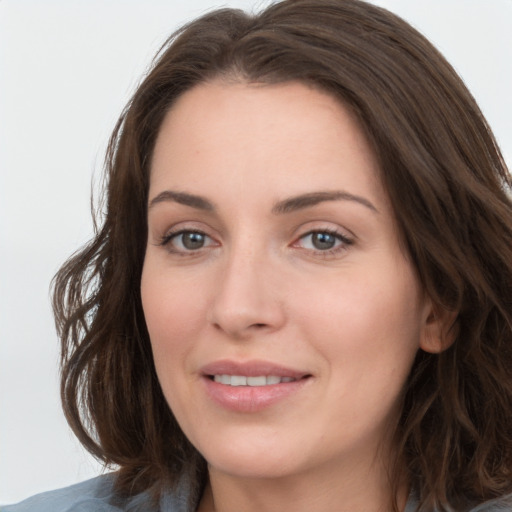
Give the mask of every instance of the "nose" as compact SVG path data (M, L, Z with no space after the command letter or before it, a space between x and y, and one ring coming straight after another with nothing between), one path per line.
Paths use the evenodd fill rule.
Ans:
M246 339L255 335L273 332L281 328L285 322L285 312L279 272L277 265L273 264L270 257L254 251L233 251L224 263L222 269L219 273L218 283L209 314L209 320L216 329L223 332L233 339Z

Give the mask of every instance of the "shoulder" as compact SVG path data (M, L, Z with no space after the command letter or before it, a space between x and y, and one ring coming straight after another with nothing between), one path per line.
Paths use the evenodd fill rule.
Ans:
M64 488L47 492L33 496L17 504L0 507L0 512L143 512L151 512L152 508L148 495L144 493L131 498L122 505L118 504L113 491L113 486L116 474L112 473L97 477L87 481ZM161 512L184 512L188 511L189 493L187 480L181 480L175 492L165 493L157 509Z
M88 511L109 512L118 512L120 509L109 504L109 499L112 495L113 475L108 474L97 477L87 481L64 488L35 495L17 504L2 507L0 512L84 512Z
M473 508L472 508L470 512L512 512L512 494L508 494L501 497L481 504Z
M497 498L474 506L469 509L464 509L464 512L512 512L512 494L507 494ZM418 508L418 501L415 495L413 493L409 498L404 512L417 512ZM448 509L452 512L459 512L451 508ZM437 508L431 512L440 512Z

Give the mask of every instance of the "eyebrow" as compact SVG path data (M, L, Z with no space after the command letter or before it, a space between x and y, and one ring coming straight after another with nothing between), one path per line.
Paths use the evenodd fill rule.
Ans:
M330 201L337 201L342 200L355 202L364 206L376 213L378 213L377 208L366 198L343 191L320 191L300 195L278 202L272 209L272 213L277 214L284 214L311 207L323 202Z
M204 197L184 192L180 192L168 190L165 190L153 198L150 202L148 208L150 209L158 203L167 202L174 202L197 209L207 211L213 211L215 208L213 204Z
M354 202L364 206L377 214L378 212L377 208L366 198L343 191L319 191L299 195L277 202L272 209L272 214L285 214L308 208L327 201L337 201L342 200ZM162 202L174 202L197 209L205 211L214 211L215 207L213 203L201 196L184 192L180 192L169 190L165 190L153 198L149 204L149 209Z

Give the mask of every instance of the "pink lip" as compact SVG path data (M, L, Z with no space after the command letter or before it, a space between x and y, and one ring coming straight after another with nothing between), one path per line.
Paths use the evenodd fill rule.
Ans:
M230 360L220 360L206 365L200 369L201 374L210 376L223 374L234 375L257 376L272 376L270 375L300 379L309 373L289 368L266 361L256 360L241 362L237 362Z
M219 405L228 410L239 412L257 412L269 407L299 392L310 379L311 375L306 372L285 367L264 361L233 362L227 359L208 364L201 369L202 379L208 396ZM215 382L212 378L213 375L223 375L221 374L251 376L277 376L298 379L290 382L264 386L231 386Z

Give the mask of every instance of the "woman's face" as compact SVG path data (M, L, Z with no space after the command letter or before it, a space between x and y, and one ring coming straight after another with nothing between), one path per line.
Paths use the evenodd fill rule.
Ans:
M218 81L195 87L182 96L167 115L158 136L152 164L148 214L149 234L142 278L142 300L159 379L166 398L184 432L216 472L242 477L276 477L323 469L331 470L352 464L371 464L398 413L401 393L416 353L423 342L431 314L430 302L424 297L412 266L401 249L390 203L379 181L376 160L355 119L344 106L330 96L297 83L277 85L227 84Z

